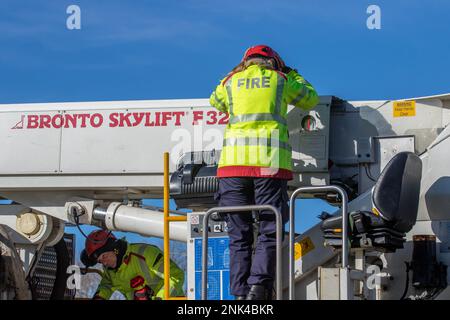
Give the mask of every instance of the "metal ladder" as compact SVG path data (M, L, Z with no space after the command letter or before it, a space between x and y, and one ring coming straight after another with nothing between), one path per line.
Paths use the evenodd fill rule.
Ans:
M249 205L245 206L215 207L208 210L205 214L203 218L202 245L202 278L201 285L202 283L201 300L207 300L207 281L208 277L207 264L208 236L209 232L208 227L211 214L216 213L233 213L245 211L268 210L272 211L275 215L276 219L276 300L282 300L282 277L281 279L282 271L282 231L283 233L282 217L281 213L274 207L270 205Z
M340 187L332 185L320 186L300 187L294 191L290 198L289 209L289 300L295 300L294 280L295 258L294 254L295 252L294 245L295 239L295 200L302 194L306 193L311 194L333 191L341 195L342 203L341 207L342 211L342 262L340 270L340 276L342 281L340 283L340 296L341 300L347 300L351 299L351 292L349 287L350 279L349 257L348 228L348 198L346 192Z

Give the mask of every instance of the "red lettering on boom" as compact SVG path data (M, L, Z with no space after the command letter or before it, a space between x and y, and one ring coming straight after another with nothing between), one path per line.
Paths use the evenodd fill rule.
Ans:
M101 114L97 113L93 115L92 116L90 119L90 123L93 128L97 128L101 126L103 123L103 116Z
M145 126L148 127L153 127L155 122L151 121L151 112L147 112L145 115Z
M86 127L86 123L87 119L91 116L88 114L77 114L78 118L81 118L81 128L85 128Z
M27 120L26 125L26 129L47 128L52 128L56 129L65 128L84 128L88 127L95 128L103 127L106 118L100 113L79 113L73 114L59 113L57 114L42 114L38 115L34 114L23 116L23 120L14 126L13 129L20 128L21 124L25 123L25 119ZM182 126L182 118L188 115L183 111L158 111L156 112L116 112L110 113L108 117L109 121L108 126L112 128L117 127L133 127L142 126L146 127L165 126ZM228 122L228 114L223 112L219 112L212 110L192 110L192 125L198 125L204 121L206 125L226 125Z
M203 111L193 111L193 121L192 125L197 125L199 124L198 121L203 120Z
M130 119L131 114L130 113L124 114L125 113L120 113L119 116L120 121L119 122L119 127L124 127L126 121L127 127L131 127L132 126L129 117Z
M34 129L38 128L39 124L39 116L35 115L28 115L27 120L27 129Z
M40 117L39 122L40 120L39 128L51 128L51 117L48 115L40 115Z
M119 123L117 118L119 114L117 113L111 113L109 117L110 120L109 127L117 127Z
M142 121L145 115L145 113L141 112L139 113L133 113L133 116L135 121L133 125L134 126L138 126Z
M163 112L162 115L163 119L162 120L161 126L167 126L167 121L172 119L172 113L170 112Z
M77 115L75 114L65 114L65 119L64 128L69 128L71 124L72 129L77 127Z
M61 114L59 114L54 116L53 117L51 123L53 128L59 129L60 128L64 125L64 119ZM59 120L59 123L56 121Z
M181 124L181 116L184 116L185 113L180 111L175 111L177 112L173 112L173 114L175 117L175 124L173 125L177 126L180 126Z

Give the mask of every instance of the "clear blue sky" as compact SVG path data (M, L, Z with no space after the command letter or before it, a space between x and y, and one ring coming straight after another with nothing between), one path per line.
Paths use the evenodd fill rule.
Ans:
M297 68L324 95L332 94L347 99L393 99L450 92L450 61L448 57L450 28L450 2L446 0L377 0L253 1L181 1L57 0L1 0L0 7L0 103L142 99L206 98L219 79L235 66L248 46L263 43L273 46L289 65ZM67 30L66 25L66 9L71 3L81 7L81 30ZM371 3L381 7L381 30L369 30L366 26L367 8Z
M420 0L274 1L178 1L58 0L0 0L0 103L78 101L191 98L207 98L213 88L224 75L239 62L244 51L248 46L264 43L276 49L290 66L297 68L316 88L321 95L335 95L348 100L390 99L414 97L450 92L450 40L450 2L446 0ZM373 3L381 8L381 30L369 30L366 25L367 9ZM81 30L66 29L67 7L74 4L81 8ZM303 201L308 217L313 217L328 207L320 201ZM313 218L305 218L298 222L297 230L301 231L315 222Z

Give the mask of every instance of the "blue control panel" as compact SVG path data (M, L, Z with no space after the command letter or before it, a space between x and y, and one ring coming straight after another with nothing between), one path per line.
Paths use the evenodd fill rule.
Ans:
M213 237L208 239L208 293L207 300L234 300L234 296L230 292L230 281L229 268L230 264L229 245L229 237ZM201 276L202 244L202 239L197 238L194 243L195 257L195 300L201 300Z

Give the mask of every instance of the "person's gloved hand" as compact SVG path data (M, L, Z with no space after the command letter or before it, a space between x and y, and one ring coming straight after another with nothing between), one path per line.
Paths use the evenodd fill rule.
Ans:
M134 300L144 300L144 301L148 300L152 300L153 292L148 286L146 286L141 289L134 292Z

